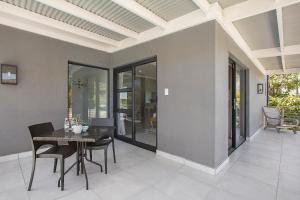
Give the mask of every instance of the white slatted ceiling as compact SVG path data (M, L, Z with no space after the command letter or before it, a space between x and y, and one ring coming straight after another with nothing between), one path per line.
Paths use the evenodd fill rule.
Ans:
M122 26L139 33L145 31L154 27L154 26L156 26L149 22L133 13L129 11L109 0L67 0L67 1L84 9L98 15L111 21Z
M128 38L127 37L120 34L94 24L86 21L82 19L69 14L63 12L48 6L40 3L33 0L0 0L1 1L17 6L36 13L42 15L49 17L54 19L77 27L109 38L119 41L120 41L126 38Z
M192 0L134 0L154 13L162 18L167 21L169 21L189 13L195 10L200 9L193 2Z

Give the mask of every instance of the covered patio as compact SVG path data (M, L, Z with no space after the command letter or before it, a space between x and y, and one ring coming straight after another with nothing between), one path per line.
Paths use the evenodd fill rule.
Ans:
M300 199L300 141L298 116L292 116L294 124L283 123L279 109L274 108L277 118L271 113L268 119L276 125L267 123L265 108L268 104L270 74L300 73L300 0L0 0L0 174L0 200L62 200L66 199L107 200L158 199L171 200L252 200L293 200ZM295 93L300 100L300 76L295 78L297 87ZM300 112L299 105L294 109Z
M36 175L32 191L27 192L26 188L28 184L31 167L31 157L20 155L17 160L0 163L1 177L1 186L0 193L1 199L40 200L38 199L52 200L56 199L63 200L89 199L94 200L115 199L140 199L171 200L182 199L191 200L198 199L217 200L221 199L240 200L262 199L267 200L279 200L298 199L300 195L299 183L300 149L300 135L289 132L283 132L279 134L273 130L262 130L252 140L245 143L231 155L229 165L218 174L214 176L190 167L182 163L175 162L137 147L118 141L116 147L118 161L115 165L112 159L109 159L109 171L108 175L99 172L99 167L92 165L87 165L87 170L90 177L90 190L84 190L84 178L75 176L75 169L65 179L66 184L64 193L54 187L60 174L52 174L52 162L48 159L38 161ZM98 161L103 161L103 154L94 154Z

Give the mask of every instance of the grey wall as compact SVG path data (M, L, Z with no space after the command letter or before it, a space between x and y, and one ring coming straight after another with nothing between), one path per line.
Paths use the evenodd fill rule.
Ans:
M130 48L114 53L111 58L112 66L117 66L135 61L156 55L158 60L158 150L177 155L202 164L213 167L214 163L213 146L213 136L214 106L213 102L214 88L213 78L214 74L214 50L215 46L214 33L214 22L209 22L196 27L185 30ZM163 96L164 88L169 88L169 96Z
M18 85L0 85L0 156L30 150L29 132L27 128L28 125L47 121L53 121L55 128L62 128L64 119L67 115L67 82L68 60L104 67L109 67L109 54L49 38L11 28L0 26L0 63L4 63L18 65L18 69L19 81Z
M210 167L216 167L228 157L228 62L229 53L233 55L245 66L249 69L250 122L249 127L251 135L262 125L261 107L266 103L266 96L256 94L256 83L265 82L264 75L259 72L247 57L214 20L207 23L144 43L109 55L105 53L25 32L0 26L0 63L18 64L20 77L18 86L0 85L0 96L1 100L0 109L0 155L30 150L27 125L47 121L53 121L56 128L62 127L63 119L67 113L67 60L104 67L114 67L126 64L157 55L158 66L158 150L177 155ZM169 88L169 96L163 96L164 88ZM111 89L110 95L112 104L112 73L110 73ZM112 105L109 111L112 112Z
M228 86L228 60L229 56L233 56L238 62L249 70L249 133L248 137L254 134L262 125L262 108L266 103L266 94L257 94L257 83L265 83L265 77L255 66L251 61L221 27L218 23L215 22L215 35L216 39L215 58L215 117L215 125L214 123L215 131L215 167L222 163L228 156L227 150L228 148L228 97L229 93Z

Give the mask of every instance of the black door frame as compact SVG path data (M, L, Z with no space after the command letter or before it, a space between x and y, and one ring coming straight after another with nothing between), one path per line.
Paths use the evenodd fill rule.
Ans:
M158 90L157 87L157 56L147 58L139 61L120 66L114 68L113 73L113 92L114 96L113 98L115 124L117 124L117 113L126 113L128 110L118 109L117 94L120 92L132 92L132 102L131 109L128 111L131 112L132 118L132 137L130 138L120 135L117 134L117 129L115 132L115 138L119 139L123 141L134 145L151 151L156 152L157 146L157 141L158 137L157 130L157 122L156 125L156 142L155 146L154 146L140 142L135 140L135 122L134 124L135 118L135 86L134 82L135 76L135 68L141 65L147 64L148 63L155 62L156 64L156 90ZM129 89L119 89L117 88L118 84L118 74L127 71L131 71L132 75L132 87ZM158 104L157 91L156 94L156 121L158 121L158 109L157 111Z
M248 85L249 77L249 72L247 68L243 68L241 65L240 68L243 72L243 76L240 81L240 95L242 95L244 99L243 100L240 96L240 103L245 105L241 105L242 110L240 110L240 115L242 114L243 118L241 119L240 120L240 124L242 120L243 126L240 130L241 132L242 130L245 137L243 141L239 144L237 146L236 139L236 113L237 115L236 108L236 77L237 63L234 58L229 58L229 66L232 67L231 72L231 83L232 81L231 90L231 123L232 139L232 143L231 147L228 148L228 153L229 155L246 141L249 125L249 120L248 116L249 108L249 100L248 102L249 95L248 90L249 92L249 83Z

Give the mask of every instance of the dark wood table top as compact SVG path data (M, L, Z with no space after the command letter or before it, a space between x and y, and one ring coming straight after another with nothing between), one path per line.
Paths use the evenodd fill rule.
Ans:
M68 142L95 142L100 139L106 138L111 136L112 137L114 133L115 127L98 126L96 127L90 127L87 132L81 133L83 134L76 134L71 131L65 131L64 129L60 129L52 132L46 133L45 133L41 136L32 137L34 141L47 141Z

